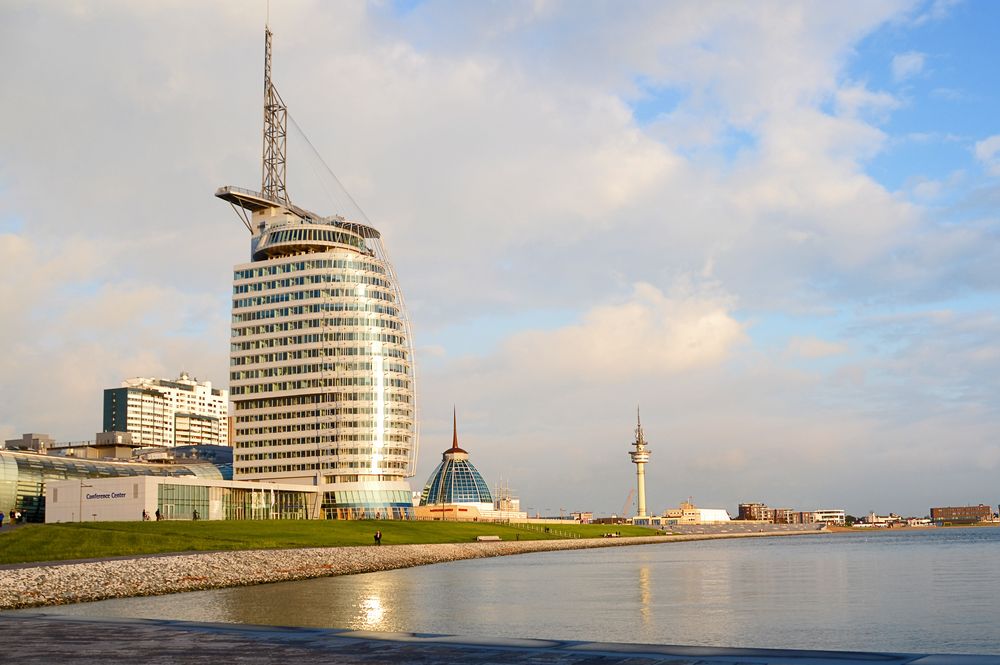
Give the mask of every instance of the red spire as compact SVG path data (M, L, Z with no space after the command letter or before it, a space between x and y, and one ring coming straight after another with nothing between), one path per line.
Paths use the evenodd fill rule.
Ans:
M466 453L466 451L460 448L458 444L457 431L457 409L453 408L453 440L452 447L446 450L443 454L443 459L447 459L448 454L459 453Z

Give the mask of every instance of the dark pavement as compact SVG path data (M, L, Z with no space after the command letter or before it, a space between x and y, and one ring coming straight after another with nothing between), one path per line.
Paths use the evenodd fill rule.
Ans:
M302 628L293 628L136 619L86 619L23 611L0 613L0 663L49 665L53 663L119 665L134 663L155 664L182 663L199 665L293 663L308 665L388 663L430 665L486 664L595 665L845 665L858 663L889 665L1000 665L1000 656L961 656L668 646L562 641L495 639Z

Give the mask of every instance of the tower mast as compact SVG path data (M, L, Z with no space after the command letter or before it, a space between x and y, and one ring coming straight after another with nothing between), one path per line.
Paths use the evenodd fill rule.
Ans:
M273 84L271 74L271 52L272 34L267 25L265 31L264 96L264 112L262 178L261 192L264 197L278 203L289 204L286 188L286 148L287 126L287 108Z
M649 461L650 453L646 445L640 419L639 407L637 405L637 426L635 432L634 450L629 452L632 462L636 464L637 474L637 513L636 517L643 518L647 517L645 495L645 475L644 470L645 464Z

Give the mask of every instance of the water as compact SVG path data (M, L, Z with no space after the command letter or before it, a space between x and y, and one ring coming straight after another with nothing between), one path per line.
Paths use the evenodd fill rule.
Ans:
M1000 653L1000 529L983 528L859 533L691 542L533 554L441 564L404 570L157 597L114 600L55 608L55 612L97 616L115 616L470 635L721 646L968 653Z

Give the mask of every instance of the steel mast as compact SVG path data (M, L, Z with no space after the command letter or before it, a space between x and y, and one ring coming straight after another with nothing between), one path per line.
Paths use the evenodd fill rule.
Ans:
M261 192L264 197L285 205L289 203L286 187L286 151L287 129L287 108L273 84L271 74L271 50L272 34L267 25L265 31L264 96L264 111L262 181Z

